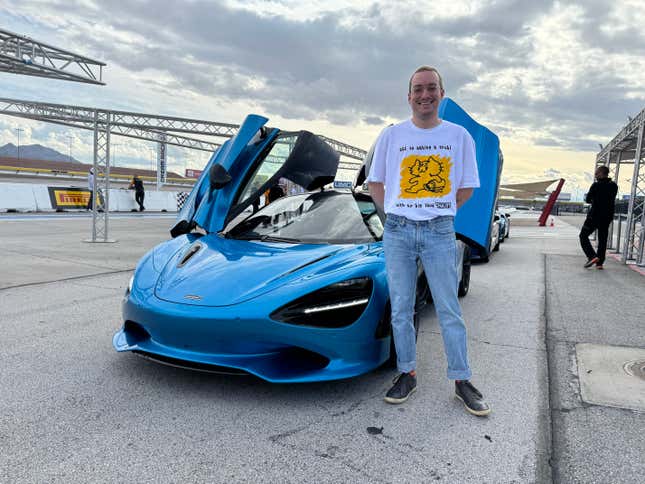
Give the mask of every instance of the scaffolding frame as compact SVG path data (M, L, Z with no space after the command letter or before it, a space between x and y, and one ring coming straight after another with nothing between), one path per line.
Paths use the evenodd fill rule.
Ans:
M212 152L222 145L216 141L210 141L184 136L188 134L220 138L230 138L236 135L240 125L193 119L105 109L4 98L0 98L0 114L46 122L83 129L92 130L94 134L94 164L95 183L92 225L92 242L110 242L108 230L109 204L110 135L118 135L157 143L157 190L166 182L167 164L167 145ZM364 150L330 138L321 137L341 155L358 161L341 161L338 169L349 170L357 170L366 154Z
M618 219L618 234L616 246L613 246L614 223L612 223L609 240L609 247L621 254L621 262L626 263L635 263L641 267L645 267L645 165L643 158L645 127L645 108L638 115L630 120L609 143L603 147L596 157L595 168L602 165L606 165L616 181L621 173L621 167L628 165L633 165L626 223L624 233L622 230L621 215Z
M29 37L17 34L0 28L0 72L33 76L101 85L106 85L102 80L102 68L107 64L33 39ZM73 73L72 69L78 71Z

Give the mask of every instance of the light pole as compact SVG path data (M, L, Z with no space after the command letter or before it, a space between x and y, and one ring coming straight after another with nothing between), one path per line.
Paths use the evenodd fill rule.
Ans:
M153 148L150 147L149 149L150 149L152 155L150 161L150 171L154 171L155 170L156 158L157 151Z
M20 133L25 130L21 128L15 128L15 129L17 132L17 140L18 138L17 145L18 158L20 161L21 156L20 155Z
M72 136L68 135L67 136L69 143L69 162L72 162Z
M117 143L109 145L113 148L112 155L112 167L116 167L117 166L116 159L116 147L121 146L121 144L115 144Z

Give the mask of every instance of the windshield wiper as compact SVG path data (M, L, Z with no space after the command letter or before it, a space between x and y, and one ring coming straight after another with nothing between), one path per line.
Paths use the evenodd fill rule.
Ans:
M286 237L274 236L267 234L260 237L260 240L262 241L281 242L298 243L302 242L298 239L290 238Z
M262 236L258 234L235 235L234 235L229 232L228 231L225 235L226 238L240 240L261 240Z
M272 242L280 242L299 243L302 242L298 239L276 236L268 234L261 235L259 234L250 234L235 236L227 234L227 238L230 238L240 240L247 240L249 241L256 240Z

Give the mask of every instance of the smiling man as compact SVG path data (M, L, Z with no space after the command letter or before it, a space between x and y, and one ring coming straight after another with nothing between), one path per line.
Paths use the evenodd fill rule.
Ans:
M415 71L409 81L408 101L412 111L412 118L384 129L376 142L368 182L373 199L387 215L383 239L392 313L391 318L399 374L385 397L386 403L404 403L416 389L416 339L414 325L415 290L418 258L422 262L440 323L448 365L447 377L455 381L455 394L470 413L479 416L489 415L490 408L479 391L470 383L471 371L468 363L466 330L458 299L457 259L454 217L459 207L468 200L479 183L473 139L464 128L439 118L438 111L444 92L442 78L435 68L423 65Z

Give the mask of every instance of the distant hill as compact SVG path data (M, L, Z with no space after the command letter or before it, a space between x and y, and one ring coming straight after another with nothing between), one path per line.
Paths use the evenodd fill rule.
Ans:
M63 161L77 163L82 163L73 158L70 160L69 155L61 153L53 149L37 144L31 145L20 145L20 159L27 159L53 161ZM10 142L0 148L0 156L11 157L18 158L18 147Z

